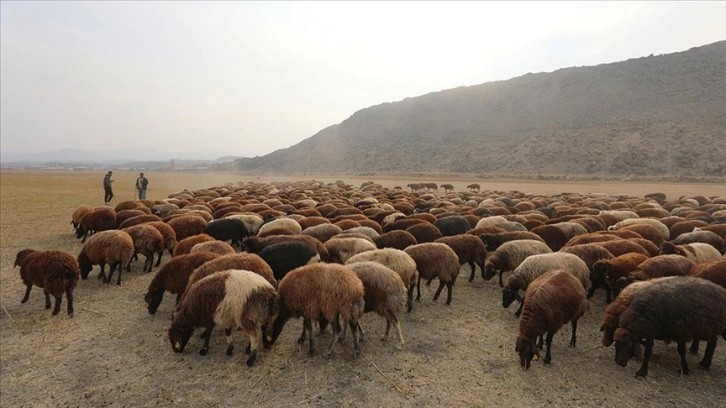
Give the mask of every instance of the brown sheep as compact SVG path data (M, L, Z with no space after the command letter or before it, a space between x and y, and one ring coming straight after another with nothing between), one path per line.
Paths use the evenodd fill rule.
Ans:
M144 223L155 222L162 222L161 218L156 215L150 214L142 214L144 215L139 215L131 217L126 219L121 222L118 222L118 229L122 229L137 225Z
M487 251L492 252L496 250L504 243L509 241L526 239L535 240L545 243L545 241L538 235L529 231L503 231L505 232L493 233L488 233L480 234L479 238L483 241L486 246Z
M176 257L182 255L189 254L191 250L195 245L199 243L211 241L215 241L216 240L212 237L204 233L190 236L179 241L177 245L174 250L173 257Z
M666 255L661 255L647 259L639 264L634 271L630 272L627 277L619 278L615 283L619 290L620 290L635 281L642 281L660 277L671 276L678 276L687 275L695 263L687 258L680 255L670 254Z
M531 255L549 253L553 252L547 244L537 240L515 240L506 242L499 246L497 250L491 253L488 257L482 270L482 279L489 281L495 274L499 273L499 283L500 287L504 287L503 278L503 273L507 271L512 271Z
M134 244L134 258L138 259L139 252L146 257L142 270L144 272L150 272L153 266L154 254L158 254L160 263L164 248L164 239L158 229L146 224L140 224L121 230L127 233L132 237Z
M406 229L407 232L411 233L419 244L422 243L433 242L437 239L443 236L439 229L435 226L427 222L422 223L411 226Z
M460 264L468 263L471 268L471 273L469 278L469 282L473 281L477 264L483 272L487 255L487 251L483 243L480 239L472 235L463 234L459 235L442 237L433 242L443 243L451 247L458 256Z
M173 252L177 244L176 234L172 228L167 224L161 221L153 221L151 222L145 223L157 229L161 234L163 238L164 242L164 248L168 250L170 256L173 256ZM159 266L161 258L160 256L156 266Z
M93 207L86 205L82 205L77 208L76 208L72 214L72 219L71 223L75 231L80 223L80 220L84 215L93 211Z
M453 286L459 273L460 265L457 254L447 245L442 243L423 243L411 246L403 250L414 259L419 275L417 286L417 295L416 300L420 301L420 289L421 279L429 280L434 277L438 277L440 284L434 296L433 301L437 300L445 284L447 288L447 305L451 304Z
M38 251L30 249L25 249L17 253L14 266L20 266L20 276L26 287L26 291L21 303L27 303L33 285L43 288L45 297L45 309L51 308L50 295L54 295L55 303L52 315L57 315L60 311L62 295L66 293L68 316L73 317L74 312L73 303L73 290L77 285L80 278L80 270L77 260L67 253L62 251Z
M675 245L670 242L665 242L661 245L660 254L677 254L685 257L691 260L695 263L703 262L721 258L721 254L719 251L709 244L699 242L695 242L690 244L679 245Z
M590 271L590 276L591 286L587 294L588 299L592 297L596 289L601 286L607 290L604 279L599 279L596 281L596 276L601 277L595 273L594 265L597 261L613 259L614 257L611 253L601 246L594 244L583 244L569 247L563 247L559 252L566 252L574 254L581 258L585 263Z
M531 232L541 237L543 240L553 252L559 251L568 241L570 239L567 233L561 228L554 225L544 225L532 229Z
M99 276L105 283L109 283L115 270L118 269L119 274L117 284L120 285L122 268L129 265L135 250L132 237L126 232L119 230L110 230L106 231L102 231L91 236L88 241L81 250L77 258L80 269L80 275L82 279L87 279L88 275L92 269L93 265L99 264L101 269ZM104 269L107 263L110 268L108 277L106 277Z
M606 289L606 301L610 303L614 291L616 296L618 293L616 282L619 278L627 276L630 272L635 270L639 264L649 258L648 256L640 253L626 253L607 260L596 261L593 266L593 288L596 282L604 282Z
M723 254L726 250L726 241L719 235L712 231L698 228L692 232L680 234L680 235L670 242L675 245L680 245L689 244L697 242L706 243L712 246Z
M181 241L185 238L203 233L208 223L204 218L194 215L182 215L172 219L167 222L174 230L176 235L177 240Z
M324 244L328 254L327 258L323 258L322 253L320 258L326 262L343 264L351 257L362 252L376 250L377 248L375 244L371 240L367 240L363 238L349 237L351 238L344 238L333 237Z
M193 271L203 264L219 257L219 254L208 252L200 252L198 253L181 255L170 260L158 271L150 283L145 298L146 306L150 314L155 314L163 298L164 292L166 291L177 295L175 306L178 305L180 299L188 284L189 278Z
M386 248L393 248L403 250L407 247L418 243L415 238L410 232L403 230L394 230L382 234L375 238L374 239L375 244L379 249Z
M416 267L416 263L411 256L402 250L391 248L385 248L372 251L367 251L356 255L348 259L347 263L371 261L377 262L395 271L401 278L408 291L407 312L411 312L413 305L413 291L418 281L419 276Z
M546 365L551 363L551 345L554 334L566 323L571 322L572 329L570 347L575 347L576 341L577 320L584 314L587 309L585 290L579 280L573 274L561 269L550 271L540 276L530 283L527 289L517 337L515 351L519 353L520 363L525 370L529 368L532 359L535 355L539 357L539 349L542 344L542 336L546 334L546 342L547 350L543 361ZM536 342L537 336L540 340L539 348Z
M199 252L210 252L215 253L221 255L234 254L235 252L234 248L226 242L216 240L214 241L208 241L196 244L192 247L189 253L191 254Z
M99 207L90 212L85 214L80 220L78 227L76 230L76 237L80 239L82 237L82 241L84 244L89 233L116 229L116 214L114 210L106 207Z
M189 278L187 287L197 281L215 272L231 269L242 269L254 272L266 279L272 286L276 288L278 283L274 276L272 269L261 257L255 254L245 253L237 253L233 254L223 255L201 265L193 271Z

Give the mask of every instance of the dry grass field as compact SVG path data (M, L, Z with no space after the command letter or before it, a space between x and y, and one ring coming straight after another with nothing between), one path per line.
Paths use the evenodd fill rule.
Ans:
M295 341L302 325L301 321L290 321L273 349L261 353L253 368L245 366L242 335L235 336L236 355L226 357L224 333L215 330L208 356L198 356L202 341L193 336L183 354L174 354L166 336L174 297L167 294L156 315L148 315L142 298L154 273L141 274L141 262L134 263L120 286L105 285L96 279L97 268L75 290L75 318L65 315L65 297L61 313L54 317L44 307L42 289L34 288L27 304L19 303L25 290L13 265L16 252L24 248L64 250L75 256L83 246L74 236L70 221L72 211L81 204L102 205L102 172L0 171L0 306L0 407L191 406L329 406L340 407L381 406L534 407L545 406L613 407L723 407L726 393L726 344L720 339L710 372L694 368L700 356L687 356L693 372L687 376L678 375L679 361L675 344L656 343L647 380L635 380L636 362L623 368L614 364L614 350L600 347L600 327L605 295L599 291L590 302L590 311L579 321L577 349L568 348L569 324L553 338L553 364L546 366L539 360L526 372L521 369L513 347L519 324L512 309L501 308L501 292L495 280L483 282L478 269L474 282L467 282L468 266L460 273L450 306L431 300L436 285L422 288L422 300L409 316L402 316L402 328L407 344L403 351L396 349L396 341L380 342L386 322L370 313L362 321L368 333L359 360L351 357L350 335L330 359L299 352ZM470 182L479 182L485 189L522 191L527 193L600 192L639 195L659 191L673 198L686 194L725 195L726 186L705 184L563 183L437 179L417 180L378 176L372 179L388 187L420 181L450 182L460 191ZM160 199L185 188L192 190L239 181L289 181L314 177L260 177L245 175L197 172L175 173L145 172L150 181L148 199ZM114 171L116 201L134 199L133 185L137 172ZM368 180L329 176L315 179L329 182L340 178L354 185ZM316 337L319 351L330 337L329 332Z

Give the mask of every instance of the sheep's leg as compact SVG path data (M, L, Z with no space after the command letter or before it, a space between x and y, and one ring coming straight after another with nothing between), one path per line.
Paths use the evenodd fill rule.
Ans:
M551 363L551 345L554 333L555 332L549 331L548 330L546 337L546 354L544 360L544 362L546 365Z
M303 323L303 329L301 334L297 341L297 344L301 346L304 344L306 336L306 332L305 321Z
M326 357L330 357L333 353L333 348L335 344L339 337L341 331L341 327L339 322L339 318L337 316L331 324L333 332L333 335L327 348L324 354ZM351 329L354 333L354 339L356 334L357 330L356 326L352 326Z
M500 270L498 274L499 282L499 286L503 288L504 287L503 282L503 270Z
M644 343L644 351L643 360L640 369L636 372L635 377L643 377L647 376L649 360L652 354L653 340L652 338L647 338Z
M353 334L353 357L357 359L359 357L360 353L360 332L354 331ZM348 322L352 329L355 327L360 327L358 323L360 322L356 321L354 322Z
M250 367L255 363L257 357L257 353L262 336L262 331L260 327L256 326L254 331L251 333L247 332L250 339L250 347L249 345L250 351L249 356L246 362L247 366Z
M521 300L518 308L516 312L515 311L515 316L518 317L520 316L523 308L524 302L525 301Z
M389 332L392 322L395 327L399 338L400 344L399 349L404 349L405 345L405 341L404 341L400 325L400 323L394 314L390 319L387 319L387 323L386 332L383 340L388 340Z
M54 316L58 314L60 310L61 306L62 299L61 296L55 296L55 305L52 314Z
M692 343L689 349L689 351L693 354L697 354L697 353L699 349L699 340L697 339L693 339Z
M227 356L231 356L233 355L234 347L234 343L233 345L231 334L232 336L232 328L225 328L226 341L227 341L228 346L225 352Z
M132 260L134 261L138 261L138 252L135 250L132 256Z
M303 337L307 331L309 338L309 346L308 355L313 357L316 353L312 331L312 324L311 320L306 318L303 324L304 327L303 332ZM333 324L334 336L335 339L335 324Z
M594 282L593 281L592 285L588 291L587 296L586 298L588 299L592 298L597 287L599 286L598 283Z
M577 323L577 319L575 319L571 322L572 330L571 338L569 346L571 347L575 347L576 345L576 341Z
M426 282L426 286L430 286L431 282L432 282L433 278L429 278Z
M105 275L103 281L103 282L107 284L110 283L115 271L115 265L111 264L109 268L109 273L107 277ZM122 271L119 271L119 275L121 272Z
M21 299L21 303L25 303L28 301L30 293L32 288L32 284L27 286L25 294L22 300Z
M328 325L328 321L326 319L322 318L318 319L319 330L319 334L323 334L325 331ZM311 333L312 336L312 330L310 333Z
M149 254L151 255L146 257L145 267L146 267L148 263L148 270L144 269L144 272L151 272L152 268L153 268L154 258L154 254L153 252Z
M689 370L686 359L686 342L684 341L679 341L677 347L678 353L680 357L681 367L679 371L683 374L685 375L689 374Z
M412 283L408 289L407 300L407 313L411 313L413 306L413 294L415 283Z
M474 279L476 266L474 262L473 261L469 261L469 264L471 268L471 273L469 278L469 282L472 282Z
M359 341L364 341L364 338L365 332L359 320L356 325L359 335Z
M45 290L44 288L45 304L45 309L50 309L51 306L50 295L46 288Z
M105 264L106 263L101 263L100 266L101 269L99 274L97 278L100 279L102 279L102 282L106 283Z
M121 262L118 262L117 264L118 274L117 283L115 284L119 285L121 284L122 268Z
M182 295L182 293L179 293L178 295L177 293L175 305L178 305Z
M339 343L343 343L344 341L344 339L347 333L347 325L343 325L342 328L342 332L339 339L338 340Z
M612 299L612 289L606 286L606 303L611 303Z
M158 252L158 258L155 266L158 267L160 265L161 259L163 255L163 248L162 250Z
M211 326L207 326L205 329L206 336L204 339L204 343L202 348L199 352L199 355L204 356L206 355L209 349L209 343L213 326L212 324Z
M452 300L452 294L454 281L452 280L446 283L447 289L447 298L446 305L450 305Z
M440 283L438 288L437 289L433 298L434 301L438 301L437 300L443 288L446 284L447 283L442 280L440 280ZM448 302L447 303L448 305Z
M420 274L418 279L417 286L417 295L415 300L418 301L420 301L420 291L421 277Z
M717 338L715 335L712 339L708 340L706 350L705 350L703 359L698 363L698 367L704 369L708 370L710 367L715 349L717 344Z
M69 317L73 317L74 313L73 302L73 294L72 290L69 286L66 290L67 303L67 312L69 316Z

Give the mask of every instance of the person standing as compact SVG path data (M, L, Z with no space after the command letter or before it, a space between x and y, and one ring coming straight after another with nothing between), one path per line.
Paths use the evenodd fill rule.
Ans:
M140 173L138 178L137 178L135 186L138 192L138 199L141 200L145 200L146 198L146 193L148 184L148 180L145 176L144 178L144 173Z
M112 171L108 171L108 172L104 177L103 181L103 185L105 193L104 198L104 202L106 205L110 205L110 202L113 197L112 186L113 179L111 181Z

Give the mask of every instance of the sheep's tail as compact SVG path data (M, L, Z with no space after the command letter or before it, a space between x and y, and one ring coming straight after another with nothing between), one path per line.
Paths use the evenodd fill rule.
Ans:
M73 289L77 286L79 279L79 271L71 265L59 265L55 271L48 270L48 280L45 285L47 291L52 294L59 294L63 293L68 289Z

